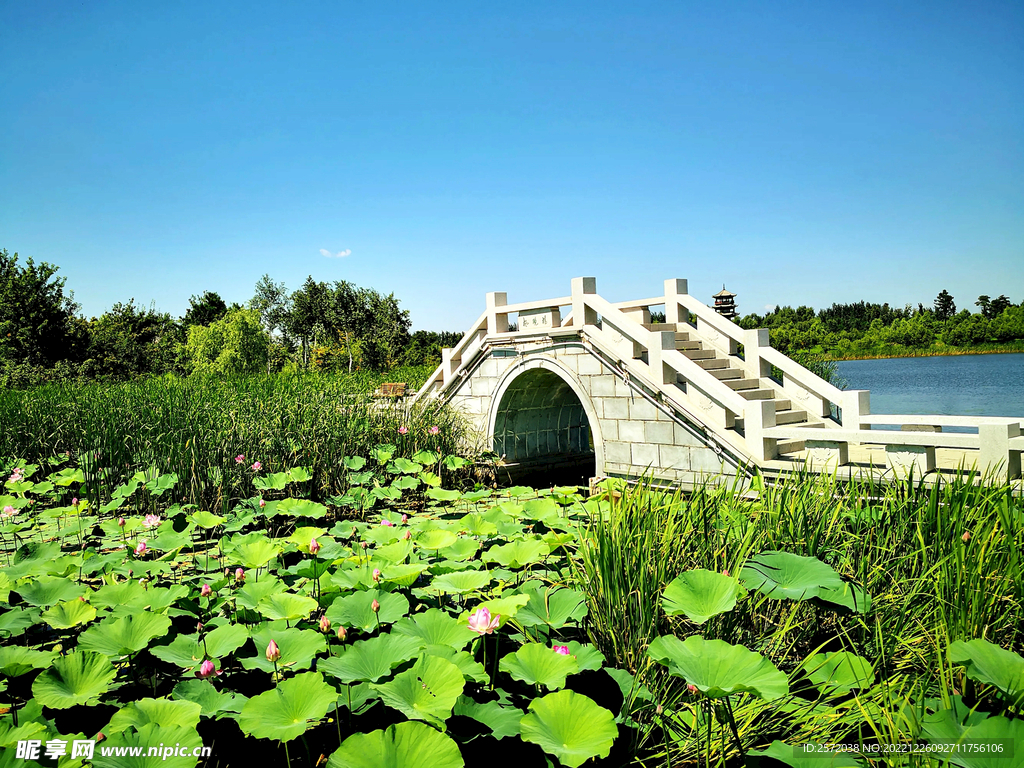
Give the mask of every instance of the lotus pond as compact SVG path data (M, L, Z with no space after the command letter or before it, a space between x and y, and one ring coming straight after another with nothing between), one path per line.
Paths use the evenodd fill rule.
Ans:
M0 523L0 766L32 764L15 756L17 742L100 739L92 760L39 758L39 765L195 766L199 757L104 757L99 747L203 744L213 749L201 764L452 768L499 762L528 766L941 764L951 754L872 754L872 744L1016 743L1017 752L954 754L952 765L1024 766L1021 552L1024 508L1007 490L965 483L945 488L845 489L806 479L753 494L710 484L687 495L607 482L591 497L574 488L474 487L465 458L424 450L405 458L394 445L379 445L363 455L340 458L340 493L318 501L312 473L302 465L271 474L242 456L256 494L215 512L175 500L179 477L150 470L127 478L104 497L85 500L86 471L69 458L8 462ZM860 755L801 753L800 744L860 744Z

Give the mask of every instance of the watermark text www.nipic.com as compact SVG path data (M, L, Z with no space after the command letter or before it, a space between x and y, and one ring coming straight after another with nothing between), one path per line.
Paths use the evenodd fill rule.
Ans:
M47 759L55 761L66 755L72 758L93 759L97 750L95 740L74 740L70 742L58 739L54 739L45 742L38 740L24 740L17 743L16 759L33 760ZM165 760L171 757L207 757L211 755L211 748L203 746L166 745L162 743L158 746L147 747L139 746L101 746L98 750L101 756L138 757L158 757Z

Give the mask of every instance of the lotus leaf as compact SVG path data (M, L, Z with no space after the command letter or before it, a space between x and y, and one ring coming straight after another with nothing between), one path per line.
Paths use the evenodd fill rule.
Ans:
M488 683L490 679L483 665L475 661L472 655L466 651L458 651L447 645L428 645L423 649L426 655L442 658L458 667L465 679L484 684Z
M458 524L461 530L465 530L472 535L483 536L488 536L497 533L497 525L492 521L486 519L478 513L470 513L461 518Z
M290 536L285 540L295 545L302 551L308 554L311 540L320 538L326 535L327 531L323 527L307 526L304 526L296 528ZM317 542L322 545L326 542Z
M96 618L97 612L94 606L80 600L72 600L54 605L41 614L42 620L53 629L62 630L90 622Z
M448 490L437 487L433 487L428 489L425 493L427 497L437 502L452 502L461 499L463 494L455 490Z
M324 682L322 675L316 672L306 672L281 682L273 689L249 699L243 707L238 720L239 726L244 733L259 738L275 739L284 742L297 738L317 723L336 703L337 695L334 689Z
M273 513L280 515L285 515L291 517L322 518L327 515L327 507L322 504L306 499L287 498L273 503ZM271 509L271 503L264 508L265 512ZM268 513L268 517L275 516Z
M863 588L845 581L841 589L830 589L822 588L819 593L818 599L835 606L840 606L850 611L858 613L866 613L871 610L872 601L871 597Z
M575 659L580 671L596 671L602 668L606 660L603 654L595 647L591 644L582 644L577 641L570 641L567 645L569 651L569 655Z
M561 764L571 768L577 768L592 757L608 757L618 732L612 713L594 702L589 697L567 690L533 699L529 706L529 712L521 719L520 728L522 740L539 745L544 751L557 757Z
M55 709L65 709L79 705L93 705L97 703L100 696L107 692L116 676L116 671L107 657L101 654L84 651L79 651L55 659L51 668L44 671L37 677L32 686L33 695L41 705Z
M200 528L207 529L211 529L224 524L226 518L214 514L205 510L194 512L189 518L190 521Z
M407 598L403 594L374 590L356 592L348 596L337 598L328 609L326 614L332 625L357 628L367 632L373 631L378 625L393 623L408 614L410 606ZM373 600L379 601L379 610L375 613L372 609Z
M428 450L420 450L412 455L412 461L428 466L430 466L436 463L440 460L440 456L435 452Z
M515 617L520 609L529 602L529 596L521 594L511 594L479 603L473 608L459 616L459 621L467 623L470 615L481 608L487 608L492 616L499 616L499 627L504 626L507 621Z
M315 656L326 651L326 641L322 633L312 630L302 630L283 626L283 622L275 622L271 624L264 624L252 631L251 638L258 652L256 656L238 659L245 669L257 668L269 673L274 673L275 664L267 659L265 653L271 639L275 641L280 649L281 656L277 663L278 669L296 671L309 668Z
M165 610L182 598L188 595L188 588L182 585L175 585L169 588L143 587L135 581L130 580L121 583L100 587L90 598L90 602L98 608L110 609L113 616L119 617L147 610L158 612Z
M430 584L430 589L447 594L465 594L478 591L491 582L491 575L485 571L466 570L451 572L435 577Z
M393 472L409 475L414 475L424 470L423 465L402 457L399 457L393 460Z
M459 538L455 543L439 552L440 556L452 561L463 561L467 560L477 553L480 547L479 542L474 539L468 538Z
M40 612L38 608L29 608L27 609L10 609L0 615L0 637L11 635L19 635L27 628L37 623L40 619Z
M318 602L311 598L286 592L279 592L270 594L262 598L256 606L256 610L270 620L277 620L281 619L295 621L307 618L311 613L319 608Z
M0 648L0 673L7 677L17 677L36 669L46 668L50 665L54 657L54 653L50 652L30 649L20 646L5 646Z
M445 659L433 656L423 656L410 669L399 674L389 683L372 685L379 693L385 704L401 712L410 719L425 720L442 729L464 687L465 681L458 667Z
M447 645L456 650L461 650L477 635L469 629L467 624L458 621L439 609L430 609L420 614L401 620L394 625L393 631L402 634L418 638L425 645Z
M793 768L858 768L864 764L848 754L836 752L830 753L825 753L814 751L803 753L801 747L788 745L780 741L774 741L771 745L763 750L752 750L748 752L750 766L772 766L777 761Z
M533 563L539 562L549 555L550 551L547 545L539 538L520 538L508 544L495 546L486 551L482 558L484 562L496 562L503 566L515 569L522 568Z
M365 457L359 456L347 456L343 458L343 463L346 468L353 471L359 471L367 464Z
M95 651L113 657L124 657L145 649L153 639L165 635L170 628L171 620L166 615L147 613L132 614L121 617L109 617L85 630L79 637L78 644L81 649L88 651Z
M426 530L414 538L414 541L417 547L427 550L434 551L447 548L455 544L457 540L456 534L451 531L442 529Z
M144 698L127 704L115 713L105 732L120 731L132 725L138 729L150 723L171 727L196 728L201 716L201 706L197 703L181 700L173 700L162 698Z
M965 665L967 674L970 678L996 687L1009 698L1010 702L1017 706L1024 704L1024 659L1018 654L982 639L976 639L968 641L956 641L949 645L948 654L951 662Z
M813 557L807 557L779 551L767 551L759 554L747 562L741 571L740 578L748 588L755 589L773 599L786 599L805 600L818 597L822 590L843 591L844 583L840 576L828 565Z
M735 578L704 569L695 569L683 573L666 586L662 598L662 606L668 616L684 614L691 621L699 625L704 623L714 616L731 610L746 592Z
M279 554L280 549L278 543L257 531L243 535L238 535L221 540L221 549L226 559L232 562L236 562L246 569L254 569L264 567Z
M260 601L270 595L286 591L286 585L274 576L268 575L261 579L246 583L236 594L236 602L238 606L252 610L256 610Z
M1003 752L961 751L949 753L949 763L964 768L1023 768L1024 756L1021 752L1021 747L1024 743L1024 720L1018 718L1010 719L999 716L982 718L980 713L974 713L965 718L958 712L951 710L942 710L925 717L922 725L925 739L932 744L994 744L997 740L1003 742Z
M327 768L409 768L421 766L433 768L464 768L465 764L457 744L449 736L421 723L413 722L403 722L383 730L355 734L347 738L328 760Z
M178 683L174 688L171 694L172 699L180 701L188 701L200 705L202 717L212 717L223 712L240 713L242 707L247 699L242 695L230 692L218 692L209 680L193 679L185 679Z
M492 735L499 740L506 737L518 736L520 732L520 723L524 715L523 711L511 706L504 706L495 700L484 703L479 703L465 696L461 696L457 702L453 711L453 715L470 717L491 729Z
M528 587L524 587L521 591L529 596L529 603L517 612L516 619L523 627L545 625L553 629L560 629L570 622L577 623L588 613L584 595L572 589L557 587L553 588L545 587L540 582L532 582Z
M826 693L846 693L856 688L863 689L870 688L874 680L874 671L870 663L862 657L845 651L831 653L815 654L807 658L802 665L810 680Z
M374 558L392 564L400 564L405 562L412 553L413 547L411 540L399 540L384 546L380 547L374 551Z
M74 600L86 594L87 588L66 578L50 576L45 576L31 582L14 586L12 591L16 591L28 605L43 608L62 602Z
M551 690L556 690L565 686L566 676L579 672L579 665L572 656L558 653L549 646L539 643L526 643L516 651L503 657L499 664L499 668L513 677L530 685L542 685Z
M759 654L739 645L732 645L721 640L706 640L699 636L690 636L684 642L673 636L662 636L655 639L648 648L648 655L668 667L671 674L682 678L712 699L742 692L750 692L769 702L787 694L789 690L787 678L769 661Z
M318 670L326 673L346 684L359 681L375 682L390 674L395 667L416 657L424 645L419 638L393 633L386 633L379 636L354 643L337 656L318 661Z
M189 670L198 667L205 658L220 659L232 653L244 644L248 638L248 633L243 626L229 624L214 628L201 642L198 634L186 635L179 635L167 646L150 647L150 653L158 658Z
M298 483L310 481L313 476L307 467L300 467L302 466L289 469L286 473L288 476L289 482L294 482Z
M261 490L284 490L290 479L287 473L271 473L264 476L257 476L253 478L253 484L256 489Z

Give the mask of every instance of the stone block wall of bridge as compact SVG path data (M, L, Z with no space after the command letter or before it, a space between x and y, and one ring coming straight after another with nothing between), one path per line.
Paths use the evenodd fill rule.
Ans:
M499 349L484 357L453 389L448 402L467 417L481 446L506 455L506 461L543 460L543 453L523 456L520 449L527 438L502 433L507 423L503 408L518 406L513 396L517 381L524 387L550 387L554 399L567 397L553 391L565 389L556 382L564 382L583 408L590 431L597 476L638 477L649 473L658 479L688 484L707 474L734 474L741 461L715 440L715 436L645 390L643 384L630 380L595 351L576 339L561 344L521 345L516 349ZM564 402L553 402L545 407L543 395L531 399L537 411L549 410L547 433L575 428L565 424ZM529 418L537 431L545 431L543 413L533 413ZM572 435L558 435L561 446L572 448ZM549 436L540 447L554 442ZM547 371L543 377L530 372Z

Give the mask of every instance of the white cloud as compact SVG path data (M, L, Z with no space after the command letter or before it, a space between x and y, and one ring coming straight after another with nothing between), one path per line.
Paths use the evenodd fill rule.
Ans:
M346 249L337 253L333 253L326 249L321 248L319 251L323 256L330 258L343 258L349 256L351 253L351 249Z
M776 305L772 304L768 304L764 306L764 309L770 312L774 311L776 309Z

